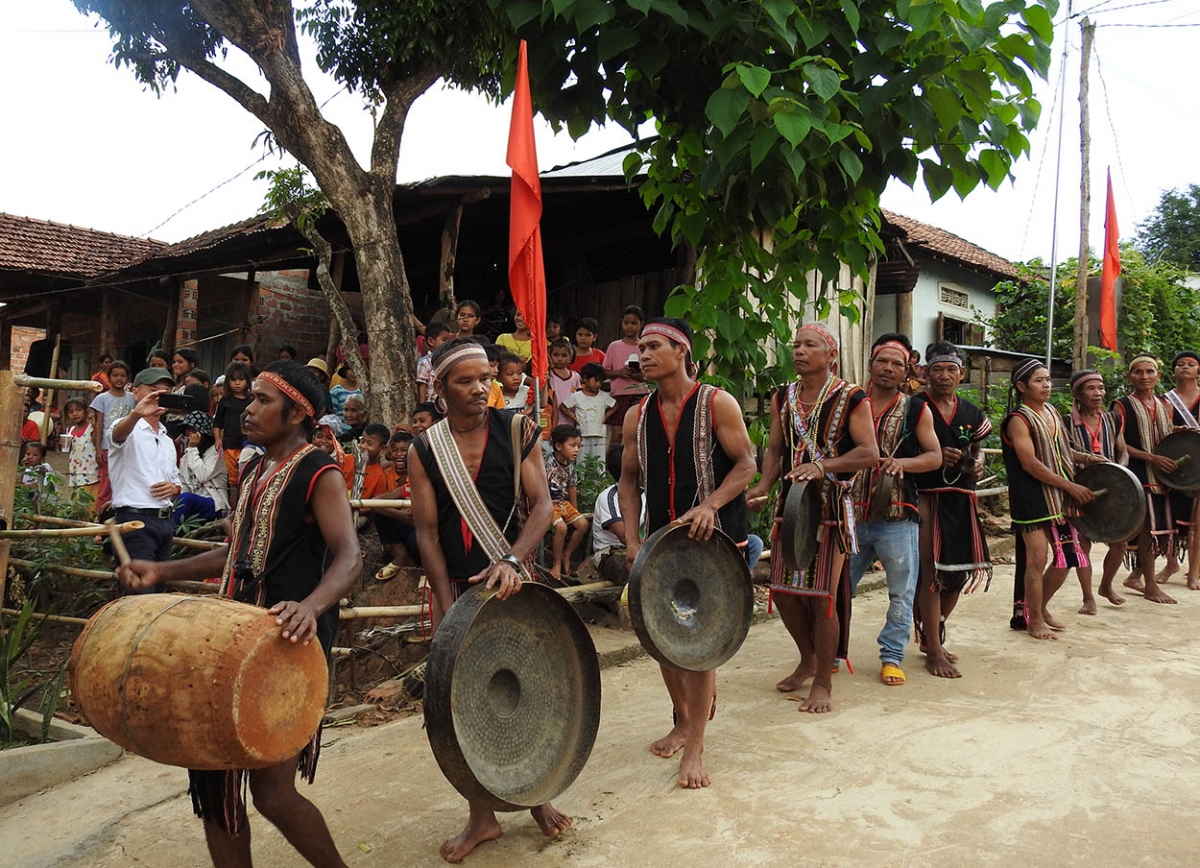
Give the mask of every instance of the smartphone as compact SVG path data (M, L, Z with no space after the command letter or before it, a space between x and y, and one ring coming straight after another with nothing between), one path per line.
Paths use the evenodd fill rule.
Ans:
M178 395L169 393L165 393L158 396L158 405L163 408L172 410L189 411L197 409L193 396L185 394Z

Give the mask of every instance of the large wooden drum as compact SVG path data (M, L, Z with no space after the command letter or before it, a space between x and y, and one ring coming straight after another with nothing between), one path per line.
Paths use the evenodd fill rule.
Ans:
M297 755L317 731L326 705L328 675L324 653L316 639L304 646L283 639L275 617L258 607L219 598L162 594L123 597L105 606L91 618L75 644L70 663L70 686L74 699L87 720L100 733L133 753L162 763L200 770L217 770L267 767Z

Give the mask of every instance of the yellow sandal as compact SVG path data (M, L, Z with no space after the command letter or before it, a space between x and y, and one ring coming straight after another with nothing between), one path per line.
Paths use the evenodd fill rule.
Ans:
M900 686L906 683L906 676L900 667L894 664L888 663L882 665L881 674L881 679L884 684L888 686Z
M390 561L376 573L374 577L376 581L383 582L389 581L397 575L403 567Z

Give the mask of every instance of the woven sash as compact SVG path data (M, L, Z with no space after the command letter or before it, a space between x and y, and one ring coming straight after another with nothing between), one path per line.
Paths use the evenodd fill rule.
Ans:
M510 544L484 503L464 461L450 430L448 419L444 419L427 429L427 435L433 455L455 505L485 553L493 563L511 554ZM523 581L533 581L527 566L522 564L519 571Z
M1173 389L1166 393L1166 397L1172 406L1179 414L1185 426L1189 428L1200 428L1200 424L1177 391Z

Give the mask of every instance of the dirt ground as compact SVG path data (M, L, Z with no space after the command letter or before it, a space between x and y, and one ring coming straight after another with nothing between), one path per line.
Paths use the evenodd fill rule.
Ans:
M835 712L822 716L803 715L771 686L794 665L794 648L777 618L755 627L742 651L719 673L719 711L710 728L705 762L715 781L707 791L680 791L674 786L676 762L651 757L645 746L670 726L670 708L654 662L644 658L604 671L602 724L588 767L556 804L575 818L575 827L554 842L542 838L526 813L501 816L507 834L468 857L471 865L671 866L726 865L1194 864L1200 836L1195 820L1196 782L1200 773L1200 594L1169 584L1181 605L1156 607L1133 594L1121 610L1104 603L1098 617L1077 616L1078 586L1067 585L1056 611L1069 627L1057 642L1038 642L1009 630L1011 566L1001 566L990 593L965 599L950 625L950 648L960 655L964 678L951 682L926 676L915 647L909 649L907 686L889 689L879 682L875 635L887 609L885 592L869 591L855 603L852 657L857 673L835 675ZM7 864L27 866L207 866L199 823L192 818L183 772L130 756L92 775L0 810L0 841ZM332 728L315 785L304 791L322 808L346 861L353 866L438 865L437 844L460 829L466 806L440 775L417 716L369 729ZM252 813L255 857L259 866L293 866L300 862L275 830ZM632 640L609 630L597 640L602 651Z

